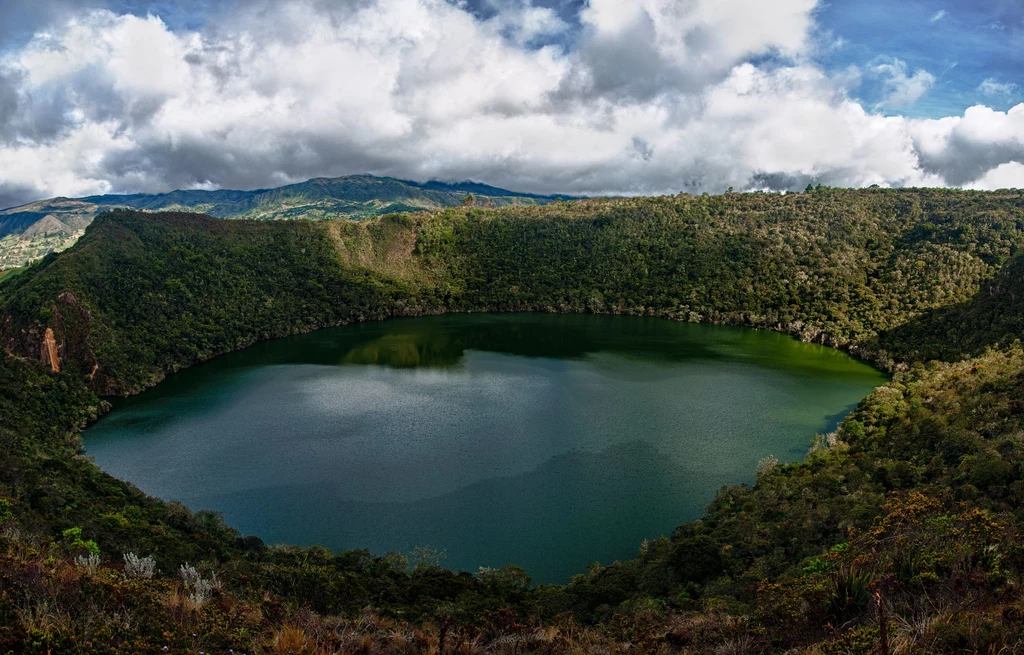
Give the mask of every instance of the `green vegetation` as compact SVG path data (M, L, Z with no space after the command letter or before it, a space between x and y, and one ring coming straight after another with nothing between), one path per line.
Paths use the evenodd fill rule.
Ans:
M12 269L0 271L0 283L10 279L26 270L27 267L22 267L20 268Z
M1024 355L1020 343L1023 289L1024 197L1017 193L815 189L806 194L595 200L501 209L463 207L361 221L279 222L224 221L186 214L109 213L94 222L79 243L0 286L0 330L6 352L0 372L0 496L10 504L0 543L0 651L51 652L224 652L593 652L867 653L1012 652L1024 638ZM895 378L863 401L835 434L821 436L801 464L760 466L756 485L723 488L702 519L640 546L637 559L592 567L564 587L536 587L515 567L475 574L448 572L428 557L412 566L401 556L267 546L221 525L217 517L153 499L104 474L79 455L78 430L106 408L99 395L135 393L175 370L263 339L359 320L437 312L487 310L616 312L777 329L873 358ZM158 573L149 578L125 569L126 553L154 556ZM78 527L77 540L96 543L102 561L95 566L64 535Z
M95 217L105 211L124 208L149 211L185 211L202 212L216 217L273 220L301 218L312 219L346 218L361 219L397 212L414 212L468 204L483 207L542 204L552 201L553 197L523 194L471 182L452 184L437 182L420 183L367 175L354 175L336 178L318 178L278 188L249 191L220 190L216 191L175 191L163 194L107 195L76 199L56 198L0 211L0 268L20 266L54 252L59 252L73 245Z

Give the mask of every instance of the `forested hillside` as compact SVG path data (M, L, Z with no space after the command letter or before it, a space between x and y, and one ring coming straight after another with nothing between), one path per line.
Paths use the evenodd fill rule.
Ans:
M895 356L905 361L939 359L953 361L982 353L987 347L1011 345L1024 334L1024 257L1019 256L1012 259L995 277L985 281L975 295L966 301L933 309L912 322L884 331L880 337L881 346L891 349Z
M574 201L533 208L462 208L357 221L281 222L227 221L187 214L105 213L76 245L0 285L0 334L4 344L0 487L0 651L174 652L588 652L855 653L1012 652L1024 638L1024 512L1024 353L1020 349L1024 196L1016 193L820 189L812 193ZM411 565L399 557L275 547L236 534L213 517L152 499L104 474L78 454L77 430L103 410L102 395L136 393L175 370L263 339L353 321L437 312L508 310L629 313L764 327L848 349L894 372L894 380L869 396L834 434L822 435L801 464L760 466L757 485L723 488L702 519L641 545L636 559L592 568L562 587L536 587L515 567L472 574L446 571L426 554ZM143 576L124 554L154 555L155 575ZM196 573L174 574L188 562Z
M317 178L276 188L251 190L181 190L157 194L103 195L75 199L59 198L38 201L23 206L0 210L0 271L21 266L52 252L58 252L72 245L98 214L114 209L130 209L150 211L185 211L202 212L219 218L242 218L262 220L344 218L357 219L378 216L389 213L431 210L467 204L489 207L542 204L552 201L554 197L519 193L473 182L445 183L436 181L421 183L368 175L352 175L336 178Z
M625 313L751 325L790 332L802 338L844 347L891 367L888 351L906 352L895 329L923 312L968 303L1001 269L1024 240L1024 196L952 191L820 191L808 195L733 194L722 196L575 201L542 207L489 210L462 207L431 214L392 215L366 222L333 221L289 223L228 222L192 215L105 214L75 249L9 281L4 288L4 310L12 320L4 333L14 352L37 352L48 326L54 329L65 363L94 374L94 389L106 393L140 390L168 372L261 339L367 318L446 311L521 310ZM72 327L88 313L89 330Z

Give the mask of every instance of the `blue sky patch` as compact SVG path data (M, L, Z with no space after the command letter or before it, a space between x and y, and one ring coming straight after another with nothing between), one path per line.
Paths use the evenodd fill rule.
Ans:
M934 87L916 103L908 107L878 107L881 111L915 117L936 117L962 114L964 109L975 104L984 104L1003 111L1023 100L1024 91L1024 3L1007 0L961 0L940 2L916 0L860 0L856 2L833 2L821 6L817 15L820 27L834 45L826 51L821 63L832 73L851 66L865 67L880 58L894 58L905 62L910 72L925 70L935 78ZM858 91L858 97L869 110L883 99L879 83L868 80Z

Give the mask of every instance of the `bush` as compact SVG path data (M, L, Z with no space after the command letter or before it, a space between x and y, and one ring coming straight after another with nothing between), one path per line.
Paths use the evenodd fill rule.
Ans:
M149 556L140 558L134 553L129 552L123 555L125 575L130 578L134 577L145 578L152 578L155 572L155 559Z
M87 555L76 555L75 562L76 567L89 573L92 574L96 573L100 565L101 561L99 555L91 553Z
M79 526L64 530L62 533L65 547L71 552L84 551L91 555L99 555L100 549L94 540L82 540L82 530Z

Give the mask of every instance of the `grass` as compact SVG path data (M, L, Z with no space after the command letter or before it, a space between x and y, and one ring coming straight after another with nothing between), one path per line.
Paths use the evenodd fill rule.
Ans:
M29 266L25 266L17 268L0 271L0 284L7 281L12 278L28 270Z

